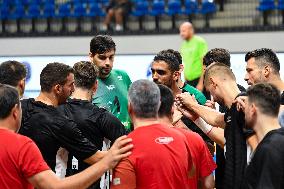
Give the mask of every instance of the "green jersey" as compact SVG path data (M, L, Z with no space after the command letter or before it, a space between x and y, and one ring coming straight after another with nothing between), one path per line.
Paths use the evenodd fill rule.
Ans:
M181 50L181 54L184 67L184 75L186 80L191 81L197 79L201 76L203 67L203 62L202 57L206 54L207 50L207 44L204 39L198 36L193 36L189 41L185 41L182 43Z
M128 107L127 109L128 102L127 98L128 94L128 90L131 84L131 81L127 73L121 70L115 70L113 69L108 77L104 79L98 78L98 88L93 98L93 104L106 109L118 118L122 123L125 127L126 129L130 131L131 127L131 122L130 118L128 114Z
M182 92L186 92L190 93L190 94L195 96L195 98L199 104L203 105L205 104L207 100L203 93L201 92L197 89L191 86L192 85L185 84L182 88Z

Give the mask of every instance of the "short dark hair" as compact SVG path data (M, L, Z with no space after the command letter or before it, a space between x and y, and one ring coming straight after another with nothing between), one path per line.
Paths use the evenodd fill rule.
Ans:
M167 117L171 115L171 111L174 103L174 97L173 93L171 89L164 85L158 84L158 86L160 90L161 100L161 104L158 113L159 117L167 116Z
M174 72L175 71L179 71L180 67L178 66L180 65L175 55L171 53L159 53L154 57L154 61L163 61L167 63L169 67L170 71Z
M182 64L182 57L180 53L179 52L172 49L165 49L167 50L163 50L159 52L159 54L168 53L170 53L174 55L178 61L179 64Z
M95 83L97 79L98 72L98 68L92 63L88 61L81 61L76 63L75 63L73 67L74 71L75 85L76 87L80 87L86 89L91 89Z
M11 86L3 84L0 84L0 119L4 119L8 117L11 112L11 111L15 105L20 103L19 99L19 95L17 89Z
M262 49L258 49L248 52L245 56L245 61L247 62L249 59L254 58L255 58L255 63L260 67L262 67L268 65L274 69L275 73L279 73L280 69L280 63L278 58L275 52L273 52L273 50L266 48L260 48Z
M57 85L58 84L63 85L65 84L67 80L67 76L71 73L75 73L74 72L73 68L68 65L62 63L54 62L55 63L50 63L46 65L46 66L42 71L40 75L40 79L41 91L46 92L50 92L53 86Z
M230 55L229 51L223 48L214 48L207 52L203 58L203 63L206 67L215 62L219 62L224 64L228 66L229 67L231 67L230 56Z
M250 87L249 87L246 93L248 97L249 102L251 102L255 103L262 113L268 115L275 117L277 117L279 112L280 104L280 92L276 87L271 84L267 83L259 83Z
M0 83L5 84L7 84L15 87L17 86L19 81L25 78L26 78L27 72L25 65L17 61L11 60L7 61L6 61L0 64Z
M93 38L92 39L90 43L90 51L93 55L98 54L102 54L108 52L112 50L116 51L116 45L112 39L109 35L98 35Z

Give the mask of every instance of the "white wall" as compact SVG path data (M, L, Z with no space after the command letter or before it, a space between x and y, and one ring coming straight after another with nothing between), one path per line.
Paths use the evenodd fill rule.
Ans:
M86 55L89 51L89 43L92 37L50 37L18 38L0 38L0 56L45 55ZM207 40L209 47L209 49L217 47L225 48L233 52L246 52L258 48L264 47L271 48L276 51L280 52L284 52L284 31L279 32L260 32L238 33L226 33L204 34L199 34ZM181 42L181 40L178 34L174 35L161 35L127 36L114 36L113 38L117 45L117 54L154 54L161 50L168 48L172 48L178 50Z

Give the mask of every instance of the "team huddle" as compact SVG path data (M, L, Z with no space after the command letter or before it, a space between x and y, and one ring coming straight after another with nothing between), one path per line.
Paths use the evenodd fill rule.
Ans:
M193 77L189 80L183 81L181 75L184 70L183 59L179 52L171 49L160 51L154 58L151 65L152 81L143 79L132 82L125 71L113 69L116 46L111 37L106 35L97 35L90 41L89 61L76 62L73 67L57 62L47 64L40 73L40 94L35 98L24 98L26 72L25 64L15 61L7 61L0 64L0 188L79 188L97 188L132 189L136 188L151 189L180 189L215 188L214 170L222 168L222 188L229 189L276 188L280 189L284 188L284 148L284 131L281 127L284 115L281 111L284 103L284 84L280 76L280 63L275 53L271 49L261 48L247 53L244 60L247 62L245 79L250 86L247 90L236 83L236 78L230 67L230 54L226 49L218 48L212 49L204 54L201 76ZM224 160L219 168L213 159L215 148L214 143L221 149Z

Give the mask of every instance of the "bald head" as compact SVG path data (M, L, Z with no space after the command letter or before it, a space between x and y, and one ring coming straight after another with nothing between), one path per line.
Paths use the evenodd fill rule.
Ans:
M183 37L181 38L185 40L189 40L193 37L194 33L194 30L193 25L189 22L185 22L181 24L180 27L180 36Z
M217 63L219 62L211 64L207 67L204 76L204 85L205 87L209 86L210 82L212 78L218 78L218 80L222 82L231 81L236 81L236 80L235 76L230 68L226 65L222 63Z

